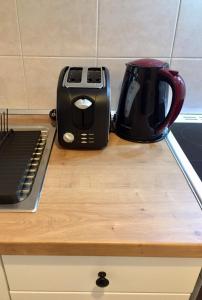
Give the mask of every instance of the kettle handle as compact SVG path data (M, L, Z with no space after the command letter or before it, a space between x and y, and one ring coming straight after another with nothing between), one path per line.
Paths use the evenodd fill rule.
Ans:
M169 111L164 121L156 128L156 133L160 133L163 131L165 127L170 127L180 113L184 100L186 91L185 86L185 84L183 78L179 75L177 71L175 71L168 69L160 69L159 72L159 79L164 81L168 83L170 86L172 90L172 97L171 106Z

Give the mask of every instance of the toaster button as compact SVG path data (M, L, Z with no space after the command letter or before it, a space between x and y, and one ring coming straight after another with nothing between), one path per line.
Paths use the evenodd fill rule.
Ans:
M92 102L90 100L86 99L80 99L76 101L75 100L74 105L78 108L83 110L84 109L85 109L89 108L92 104Z
M74 140L74 135L72 133L68 132L66 132L63 136L63 140L67 143L72 143Z

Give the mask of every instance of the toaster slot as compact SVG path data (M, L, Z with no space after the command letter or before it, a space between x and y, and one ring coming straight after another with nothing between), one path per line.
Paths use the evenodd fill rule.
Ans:
M87 78L87 82L90 83L101 83L101 68L88 68Z
M83 110L84 109L80 109L75 106L73 108L72 114L73 122L76 127L77 128L81 130L86 130L90 128L93 124L94 120L94 110L93 105L87 109Z
M68 82L79 83L81 82L82 74L82 69L84 68L77 67L73 67L72 69L71 67L68 73L68 77L67 80Z

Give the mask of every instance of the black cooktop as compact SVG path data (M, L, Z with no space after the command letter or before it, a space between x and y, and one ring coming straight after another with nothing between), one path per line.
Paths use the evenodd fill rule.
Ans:
M187 157L189 161L198 175L201 180L202 180L202 123L174 123L172 127L171 131L178 143Z

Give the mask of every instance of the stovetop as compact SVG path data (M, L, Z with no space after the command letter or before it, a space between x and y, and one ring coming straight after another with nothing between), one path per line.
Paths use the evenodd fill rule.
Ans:
M168 133L167 141L170 148L179 165L185 176L202 209L202 115L197 115L185 114L179 116L176 121L173 125L169 134Z

